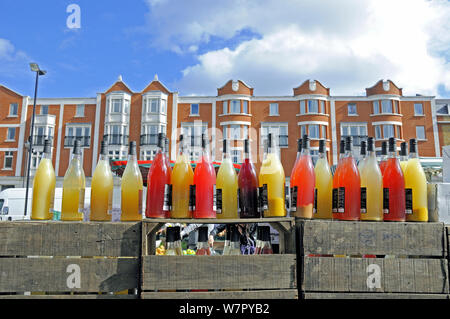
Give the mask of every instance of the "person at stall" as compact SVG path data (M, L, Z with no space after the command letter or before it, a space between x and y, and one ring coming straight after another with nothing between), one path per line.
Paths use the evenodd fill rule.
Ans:
M197 250L198 234L198 228L202 226L208 226L208 230L211 235L212 230L213 231L215 224L188 224L187 226L183 227L180 233L180 235L182 239L187 237L188 239L187 245L187 249ZM211 242L209 246L213 247Z
M240 234L240 241L241 253L245 255L249 255L254 254L256 241L256 237L257 223L245 223L243 224L235 224ZM214 242L214 237L217 235L226 231L226 224L216 224L212 231L210 232L209 237L209 243L211 247Z

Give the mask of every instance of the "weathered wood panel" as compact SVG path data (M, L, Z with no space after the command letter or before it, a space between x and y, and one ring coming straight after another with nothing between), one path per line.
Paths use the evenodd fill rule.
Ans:
M305 256L309 254L329 254L360 255L365 254L386 255L431 256L442 257L446 256L445 234L443 223L384 222L342 221L314 220L306 221L297 220L297 229L300 233L300 253Z
M116 292L139 287L139 258L67 258L57 257L55 258L0 258L0 292L50 291L67 292L73 291L84 292ZM80 275L79 288L76 287L77 280L76 273Z
M0 295L0 299L139 299L139 295L125 294L119 294L115 295L105 294L75 294L71 295L67 294L56 294L52 295Z
M283 255L256 255L250 256L246 255L234 256L143 256L142 260L143 276L143 285L142 290L163 290L212 289L288 289L297 287L296 268L296 255L291 254Z
M447 294L449 290L448 277L448 263L446 259L386 258L355 258L321 257L304 257L303 280L301 287L302 291L309 292L375 292ZM376 287L377 278L375 272L379 273L379 288Z
M143 292L141 296L142 299L260 299L298 299L298 289L281 289L279 290L266 290L244 291L221 291L199 292Z
M304 299L448 299L448 295L444 294L412 294L390 293L305 293L303 296Z
M141 246L141 222L123 222L119 223L107 222L68 222L50 221L25 221L15 222L7 221L0 223L0 256L106 256L113 257L122 256L139 257Z

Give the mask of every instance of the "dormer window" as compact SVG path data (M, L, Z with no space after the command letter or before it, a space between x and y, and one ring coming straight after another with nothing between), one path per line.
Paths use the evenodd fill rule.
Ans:
M112 113L121 113L122 111L122 99L112 99L111 105L112 103L111 112Z

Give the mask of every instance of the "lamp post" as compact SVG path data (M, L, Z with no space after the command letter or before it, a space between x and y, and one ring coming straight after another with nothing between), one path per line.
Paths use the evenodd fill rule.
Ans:
M36 72L34 99L32 118L31 123L30 134L28 140L29 144L28 155L27 174L26 179L26 188L25 201L24 216L28 215L27 214L28 199L29 181L30 171L31 157L33 150L33 137L35 118L35 112L37 95L38 83L39 76L45 75L47 71L40 70L38 64L34 63L30 63L30 67L31 71Z

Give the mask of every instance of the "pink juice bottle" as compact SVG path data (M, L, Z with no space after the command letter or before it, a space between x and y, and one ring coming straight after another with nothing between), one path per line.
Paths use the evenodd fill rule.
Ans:
M258 196L257 192L258 186L258 180L255 169L250 157L249 142L248 138L244 142L244 161L241 166L238 176L239 206L240 210L240 218L258 218L262 216L258 208Z

